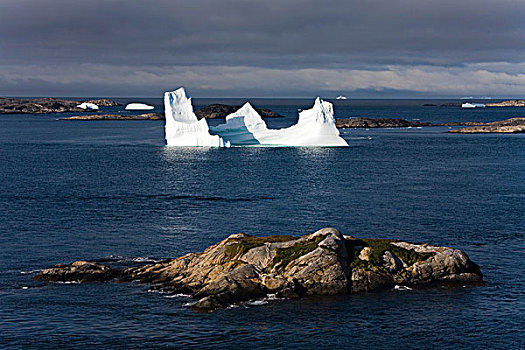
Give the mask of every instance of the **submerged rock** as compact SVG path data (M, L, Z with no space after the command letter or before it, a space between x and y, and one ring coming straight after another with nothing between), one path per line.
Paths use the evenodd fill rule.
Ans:
M78 261L68 265L61 264L41 271L34 279L55 282L131 281L137 280L171 292L189 294L198 301L193 305L193 309L209 311L244 301L263 298L268 294L289 298L311 295L329 295L366 292L397 286L417 287L460 284L483 285L483 277L479 267L462 251L451 248L381 239L359 239L343 235L335 228L326 228L301 237L285 236L256 237L241 233L235 234L208 248L202 253L191 253L179 258L143 266L119 269L93 262Z

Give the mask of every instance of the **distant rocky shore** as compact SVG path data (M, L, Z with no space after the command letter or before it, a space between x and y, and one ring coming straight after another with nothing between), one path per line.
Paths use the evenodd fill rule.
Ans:
M520 99L516 100L511 100L494 103L486 103L486 106L489 107L525 107L525 99Z
M93 110L76 107L82 103L89 103L94 104L100 107L120 106L120 104L110 99L99 99L82 101L53 98L19 99L20 98L0 98L0 114L37 114L75 112L93 112ZM138 116L130 114L123 115L111 114L76 116L63 119L72 120L157 120L164 119L164 115L160 113L149 113ZM195 113L199 119L221 119L238 110L241 106L218 104L212 104L196 111ZM278 118L283 116L269 109L263 108L256 108L256 111L264 118Z
M447 131L453 133L521 133L525 132L525 118L515 118L487 123L479 122L459 122L437 123L414 121L409 121L399 118L362 118L336 119L336 126L339 128L391 128L414 127L450 126L468 126L470 127L457 129Z
M101 115L87 115L75 116L67 118L63 118L62 120L164 120L165 118L164 114L160 113L147 113L149 114L135 115L130 114L124 115L109 114ZM226 118L226 116L238 110L242 106L237 106L218 104L213 104L198 110L194 112L199 119L205 118L206 119L217 119ZM264 118L277 118L284 117L268 109L263 108L255 110Z
M519 117L500 121L497 121L476 126L451 130L447 132L454 133L470 133L468 134L477 133L525 133L525 117Z
M164 113L145 113L147 114L133 115L129 115L107 114L95 114L74 116L65 118L60 118L60 120L164 120L165 118Z
M399 118L367 118L355 117L357 118L341 119L336 119L336 126L339 128L390 128L413 127L449 126L471 126L484 125L484 123L478 122L459 122L437 123L414 121L410 121Z
M518 99L514 100L509 100L498 102L486 103L482 103L487 107L525 107L525 99ZM441 104L438 106L445 107L462 107L463 102L449 102ZM421 106L430 107L435 107L439 105L431 103L430 103L426 103Z
M221 104L212 104L210 105L195 111L195 113L198 119L203 119L201 118L210 119L224 119L228 115L233 113L240 109L242 106L227 105ZM278 118L283 116L277 113L265 108L254 108L263 118Z
M451 286L484 285L483 276L478 266L462 251L452 248L382 239L362 239L342 235L336 228L327 228L300 237L280 236L256 237L242 233L234 234L207 249L202 253L191 253L176 259L135 267L117 268L91 261L77 261L71 264L61 264L42 270L33 278L51 282L125 282L138 281L165 292L189 294L196 301L192 308L199 310L210 311L240 302L270 297L287 298L296 298L309 295L329 295L368 292L386 289L402 288L407 289L447 285Z
M116 102L108 99L102 99L82 101L68 100L53 98L20 99L17 98L0 98L0 114L38 114L53 113L76 112L84 112L87 110L77 107L77 106L84 102L87 103L92 103L101 106L116 106L121 105Z

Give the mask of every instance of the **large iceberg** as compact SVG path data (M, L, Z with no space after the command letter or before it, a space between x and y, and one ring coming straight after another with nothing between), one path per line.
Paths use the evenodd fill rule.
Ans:
M287 128L279 129L269 129L262 118L248 102L235 113L231 114L226 117L226 123L211 128L212 132L234 145L288 146L310 146L327 147L348 146L345 140L341 138L335 124L335 120L333 116L333 107L331 103L317 98L312 108L300 112L297 124Z
M165 136L168 146L196 146L219 147L229 146L217 135L210 135L208 125L206 119L199 120L193 111L191 100L186 94L184 88L179 88L178 90L164 93L165 117Z
M224 124L209 128L205 119L198 121L191 106L191 99L187 97L184 89L181 88L173 92L166 92L165 97L166 119L166 138L168 145L189 146L213 146L217 147L226 146L290 146L335 147L348 146L347 142L340 137L338 129L336 128L332 104L319 98L316 99L312 108L299 113L298 123L290 127L281 129L269 129L262 118L248 102L234 113L227 116ZM187 121L184 125L179 123ZM210 136L210 130L214 135Z

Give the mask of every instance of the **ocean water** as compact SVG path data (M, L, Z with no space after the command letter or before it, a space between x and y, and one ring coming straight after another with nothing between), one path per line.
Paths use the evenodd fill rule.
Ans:
M19 349L78 348L82 349L159 348L305 348L504 349L524 348L525 310L525 135L461 135L445 133L449 127L398 129L342 130L350 148L290 148L174 149L163 146L163 121L91 122L56 120L70 114L54 115L0 115L0 348ZM330 225L357 237L393 238L456 247L465 251L483 270L487 286L406 291L397 290L358 295L281 300L245 304L206 314L190 311L187 297L148 292L148 286L132 284L48 284L31 280L38 269L81 259L105 259L121 264L132 264L199 251L233 233L241 231L258 235L281 234L302 235ZM525 115L525 110L517 108L490 108L471 110L441 107L422 107L422 100L335 100L336 116L402 117L406 119L436 122L453 121L489 121ZM272 128L294 124L298 109L308 108L312 100L256 100L254 104L285 114L286 118L267 121ZM239 103L243 100L195 100L196 107L215 102ZM156 105L161 111L161 100L142 100Z

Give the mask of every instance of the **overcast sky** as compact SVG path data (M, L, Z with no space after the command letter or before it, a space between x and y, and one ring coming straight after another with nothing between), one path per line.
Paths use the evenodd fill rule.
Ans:
M525 97L525 0L407 0L317 1L275 0L254 1L208 0L136 0L0 0L0 96L160 96L164 92L184 85L193 97L331 97L343 94L352 97L455 97L468 96Z

